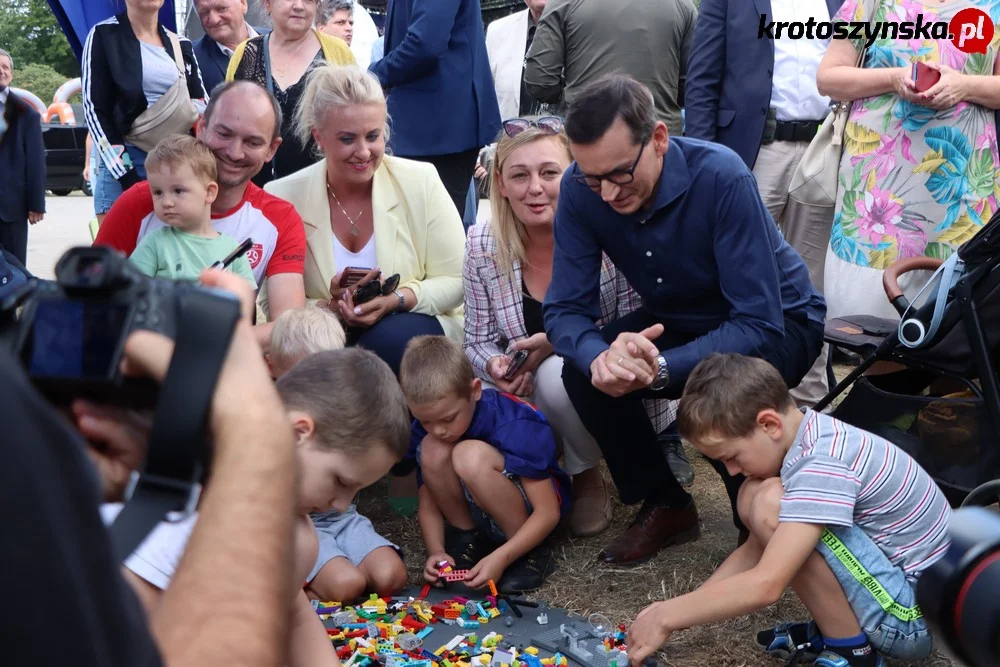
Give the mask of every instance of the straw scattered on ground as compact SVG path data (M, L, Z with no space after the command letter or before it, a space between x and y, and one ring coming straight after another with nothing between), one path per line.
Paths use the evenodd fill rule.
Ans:
M702 525L701 536L697 541L664 550L654 559L636 567L605 566L597 561L597 555L607 542L627 527L638 507L623 507L614 493L614 523L603 535L590 538L574 538L563 528L553 539L557 568L539 591L530 597L584 615L600 612L616 623L630 624L640 610L652 602L689 592L705 580L736 546L737 532L733 524L728 498L718 476L706 461L688 446L687 453L697 474L693 489ZM743 667L785 664L761 654L752 640L756 632L779 623L807 619L807 612L791 592L787 592L779 603L743 618L675 633L658 657L668 667ZM387 488L384 481L364 492L359 500L359 510L372 520L377 530L403 548L412 584L422 584L421 574L426 556L416 517L401 517L393 512L387 501ZM887 661L888 667L902 667L911 664L921 667L958 667L960 663L936 652L929 659L916 663ZM843 377L849 368L836 367L838 377ZM601 464L609 488L614 488L607 471Z

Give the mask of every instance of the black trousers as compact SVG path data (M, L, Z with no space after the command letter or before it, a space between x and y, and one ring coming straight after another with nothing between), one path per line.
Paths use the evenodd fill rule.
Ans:
M11 222L0 220L0 246L16 257L20 261L22 265L26 265L28 226L28 221Z
M479 152L479 148L457 153L432 156L414 156L409 159L432 163L435 167L439 176L458 210L459 218L464 218L466 200L474 173Z
M590 378L570 362L563 366L563 380L568 395L581 420L600 447L623 503L632 504L650 499L666 502L673 506L685 506L691 497L675 479L656 441L656 434L641 401L645 398L679 398L684 390L681 384L656 392L648 390L634 392L618 398L610 396L593 387ZM789 387L797 386L819 355L823 341L823 325L809 323L803 316L802 320L785 318L785 339L781 345L761 356L779 370ZM640 309L602 327L602 335L609 344L622 332L638 332L661 321L644 309ZM725 484L731 501L735 525L742 528L736 509L737 493L744 479L742 475L730 476L721 462L711 461ZM672 349L693 340L693 335L670 330L668 323L664 323L666 333L654 342L660 350Z

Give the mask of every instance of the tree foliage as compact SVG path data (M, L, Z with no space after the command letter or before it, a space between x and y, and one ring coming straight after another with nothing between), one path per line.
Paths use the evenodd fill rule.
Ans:
M54 94L58 87L67 81L67 78L48 65L31 63L22 65L15 61L15 69L13 73L12 87L28 90L35 94L47 105L52 104ZM80 98L77 94L70 102L80 102Z
M47 66L66 79L80 76L79 64L68 42L46 0L0 0L0 46L12 54L16 68L33 64ZM14 86L27 87L14 82ZM43 99L50 102L51 96Z

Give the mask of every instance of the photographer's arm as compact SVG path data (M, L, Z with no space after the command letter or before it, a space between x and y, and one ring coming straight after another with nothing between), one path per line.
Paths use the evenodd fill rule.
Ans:
M295 466L292 435L279 397L274 389L247 318L238 325L213 398L211 428L214 439L213 473L200 502L198 523L176 573L150 621L167 665L283 665L289 628L288 584L293 578L293 535ZM174 344L152 333L139 332L130 337L125 347L128 364L161 381L165 375ZM243 278L213 270L202 275L202 284L228 289L243 296L245 315L252 306L252 296Z

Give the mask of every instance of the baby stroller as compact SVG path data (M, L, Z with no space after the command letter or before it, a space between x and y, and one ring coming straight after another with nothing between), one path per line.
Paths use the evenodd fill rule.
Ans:
M1000 477L1000 389L994 363L1000 350L1000 213L995 214L979 232L947 260L925 257L903 259L884 271L883 284L887 297L901 316L897 321L868 316L841 317L826 322L825 341L863 356L863 361L814 407L823 410L848 388L852 389L832 414L837 418L886 438L907 452L929 472L952 503L958 505L972 493L992 503L998 492L998 484L977 488ZM898 285L899 276L913 270L935 270L934 274L911 304ZM867 376L863 374L878 361L898 362L906 369L888 376Z

